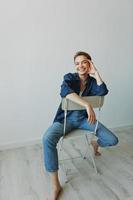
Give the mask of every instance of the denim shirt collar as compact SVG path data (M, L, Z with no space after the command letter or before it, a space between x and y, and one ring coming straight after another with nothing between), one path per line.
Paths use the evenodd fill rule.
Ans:
M91 76L90 78L89 73L88 75L86 85L86 87L84 91L83 90L83 95L87 92L85 92L87 88L88 92L90 90L91 82ZM80 78L78 73L75 73L76 77L75 75L75 78L78 82L77 86L78 84L78 89L77 87L78 91L79 94L80 90Z
M75 79L80 81L80 78L78 73L75 73L76 76ZM90 78L89 74L88 73L87 81L87 83Z

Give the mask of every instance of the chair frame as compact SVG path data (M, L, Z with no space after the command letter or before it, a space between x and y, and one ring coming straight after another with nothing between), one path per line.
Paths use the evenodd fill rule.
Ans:
M97 173L98 173L94 158L92 150L90 147L91 143L91 141L89 141L88 134L88 132L92 134L94 137L96 134L96 133L99 121L101 108L103 106L104 100L104 96L84 96L86 97L81 97L85 100L89 103L90 103L93 108L97 108L98 110L97 119L95 128L94 132L90 131L86 131L85 136L86 141L88 148L83 158L86 159L86 156L87 152L89 153L93 164L94 169L97 175ZM84 110L85 108L85 107L78 104L74 102L73 101L66 98L63 98L62 101L62 108L64 111L64 126L63 135L60 140L60 145L59 152L60 152L64 149L63 146L63 142L66 136L66 131L67 115L67 111L74 110ZM65 170L65 175L67 180L67 174ZM77 158L77 157L68 159L67 160L69 160ZM83 137L83 133L82 135L78 136L79 137ZM67 159L62 159L64 160L59 160L62 161L63 161ZM73 136L74 139L77 136ZM91 150L90 151L90 152L87 151Z

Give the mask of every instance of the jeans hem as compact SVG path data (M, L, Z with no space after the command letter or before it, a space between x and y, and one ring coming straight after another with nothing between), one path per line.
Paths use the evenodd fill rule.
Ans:
M48 170L46 169L47 172L52 173L56 172L60 169L51 170Z

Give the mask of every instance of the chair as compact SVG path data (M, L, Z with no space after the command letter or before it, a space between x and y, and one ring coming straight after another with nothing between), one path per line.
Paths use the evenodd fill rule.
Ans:
M96 108L98 112L97 111L97 115L96 113L97 119L96 124L94 132L90 132L91 131L86 130L78 129L71 131L72 132L66 135L66 131L67 115L67 111L74 110L82 110L86 108L66 98L63 98L62 101L62 108L64 111L64 132L63 136L60 140L59 143L59 147L58 151L59 155L59 162L61 165L59 166L62 166L63 161L68 160L72 160L81 157L84 159L88 158L85 156L88 155L89 155L91 159L94 169L97 175L97 169L94 158L93 153L91 147L91 141L92 139L95 135L97 130L100 114L101 107L103 106L104 100L104 96L88 96L84 97L81 97L90 103L94 109ZM62 152L64 149L64 144L65 140L74 140L79 137L84 137L86 144L86 151L84 155L81 155L81 154L78 156L60 160L60 156ZM66 167L62 168L65 174L66 179L67 181L67 172L65 168ZM89 133L88 135L88 131Z

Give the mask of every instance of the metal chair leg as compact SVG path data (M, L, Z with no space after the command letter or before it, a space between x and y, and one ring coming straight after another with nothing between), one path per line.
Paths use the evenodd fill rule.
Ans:
M93 155L90 145L90 144L87 134L85 135L86 137L86 139L88 147L90 151L90 153L89 151L90 155L94 168L94 169L97 175L98 172L97 169Z

